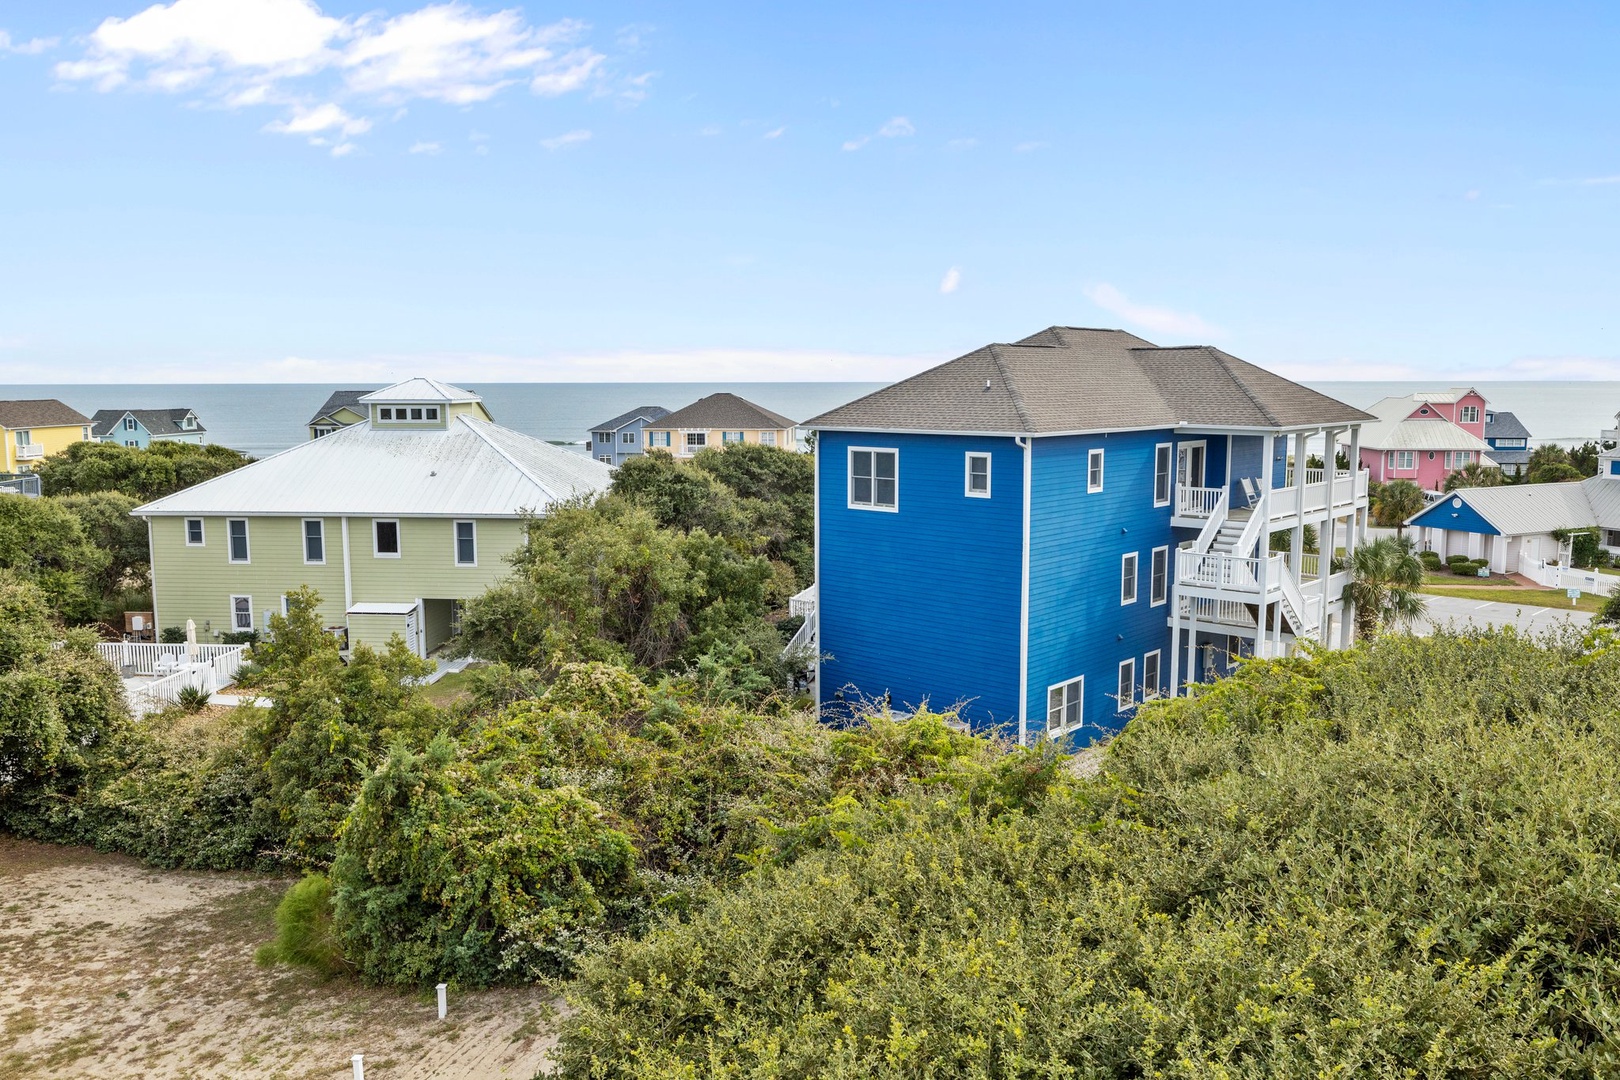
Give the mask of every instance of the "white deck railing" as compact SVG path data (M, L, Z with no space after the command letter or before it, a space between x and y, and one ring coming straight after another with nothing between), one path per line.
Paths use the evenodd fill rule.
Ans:
M1332 488L1333 508L1344 509L1366 500L1368 473L1363 470L1335 473ZM1300 512L1300 489L1289 485L1275 488L1269 492L1269 518L1273 520L1290 517ZM1328 510L1329 485L1323 480L1308 483L1303 490L1304 499L1303 507L1306 512ZM1321 470L1307 470L1307 481L1312 473Z
M40 459L44 457L44 448L42 444L30 443L16 446L16 459L20 461Z
M789 616L800 616L808 619L815 613L818 596L817 586L813 584L789 599Z
M1208 518L1213 515L1226 492L1226 487L1202 487L1187 485L1177 485L1176 492L1175 515L1182 517Z
M1259 559L1198 552L1183 549L1177 552L1177 576L1180 583L1200 586L1258 592Z
M100 655L126 676L167 676L187 661L187 646L182 644L127 642L98 643ZM216 671L224 670L220 664L215 662L228 657L235 657L225 663L232 678L240 665L245 645L195 645L195 661L215 663Z

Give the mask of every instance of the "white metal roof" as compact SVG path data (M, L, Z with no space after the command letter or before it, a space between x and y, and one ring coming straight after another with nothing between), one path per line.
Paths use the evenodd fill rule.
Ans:
M1432 394L1384 398L1367 409L1379 420L1362 425L1359 445L1364 448L1379 450L1469 450L1488 452L1490 448L1488 443L1438 414L1428 418L1407 419L1411 414L1426 403L1424 399L1443 398L1449 396Z
M1452 497L1459 497L1504 535L1540 534L1559 529L1598 527L1620 529L1620 481L1600 476L1577 482L1531 484L1457 489L1436 505L1445 506ZM1431 511L1432 507L1412 517L1412 524Z
M515 517L526 511L541 511L556 501L607 489L612 469L585 456L472 417L459 416L444 429L376 429L364 421L137 508L140 516L286 516Z
M417 377L364 395L359 400L364 403L425 402L459 403L481 401L480 395L430 378Z

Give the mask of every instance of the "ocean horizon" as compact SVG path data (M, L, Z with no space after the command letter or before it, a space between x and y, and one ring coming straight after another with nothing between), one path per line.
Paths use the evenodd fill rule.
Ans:
M731 392L800 421L886 386L885 382L732 382L490 383L458 383L481 395L497 424L582 452L591 426L640 405L656 405L675 410L711 393ZM100 409L185 407L194 410L207 430L206 440L261 458L308 439L307 423L334 390L353 388L341 383L41 384L0 385L0 399L56 398L89 416ZM1486 397L1493 410L1511 412L1532 432L1532 443L1580 444L1613 425L1620 408L1620 381L1497 381L1469 383ZM1303 384L1362 409L1387 396L1449 388L1449 381L1311 380Z

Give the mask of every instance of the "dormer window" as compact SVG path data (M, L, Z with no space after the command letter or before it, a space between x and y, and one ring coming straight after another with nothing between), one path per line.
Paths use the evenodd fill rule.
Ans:
M379 421L404 422L437 422L440 418L441 411L439 406L379 406L377 411Z

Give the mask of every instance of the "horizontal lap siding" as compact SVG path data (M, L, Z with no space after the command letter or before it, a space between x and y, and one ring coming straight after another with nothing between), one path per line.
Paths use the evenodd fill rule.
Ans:
M1114 698L1120 661L1135 657L1139 682L1144 654L1161 649L1161 685L1168 687L1170 664L1169 602L1150 607L1151 557L1153 547L1170 546L1172 558L1177 538L1170 525L1171 507L1153 507L1156 444L1176 441L1169 431L1035 439L1032 487L1028 716L1031 732L1044 731L1047 687L1084 676L1084 727L1072 737L1084 744L1121 727L1127 717L1119 713ZM1120 604L1122 555L1133 551L1138 554L1138 599L1133 605ZM1104 484L1102 492L1087 493L1088 452L1099 447L1104 451ZM1209 452L1214 453L1216 438L1209 437ZM1211 459L1208 475L1217 475Z
M194 547L185 545L185 517L153 517L151 521L155 617L159 627L184 626L187 619L195 620L199 633L208 638L232 630L230 596L251 595L255 629L264 630L265 611L280 611L280 597L307 584L321 595L320 617L323 625L342 625L344 597L340 518L324 519L326 565L306 565L303 561L302 518L249 518L249 564L228 562L226 519L222 517L204 517L204 546Z
M1472 533L1498 535L1500 531L1486 520L1467 503L1456 497L1448 497L1421 514L1413 523L1417 526ZM1453 505L1454 500L1462 504L1458 506Z
M468 599L481 593L512 571L507 558L522 544L522 522L509 519L487 519L476 521L477 567L465 567L454 565L452 520L417 518L400 520L400 558L378 558L374 553L372 518L350 518L350 528L354 602L411 602L419 598Z
M962 716L981 729L1003 724L1016 731L1020 648L1023 451L1009 438L903 435L878 436L823 432L819 435L819 647L825 655L819 685L823 706L837 706L837 691L879 698L888 693L897 709L928 702L938 709L968 701ZM898 513L848 508L848 448L854 446L898 449ZM970 451L992 453L991 499L965 496L965 454Z
M325 518L325 566L303 563L302 519L289 517L249 517L250 563L228 562L225 517L205 517L205 545L191 548L185 544L185 517L151 518L156 618L159 626L183 626L187 618L210 623L210 633L230 630L230 596L252 595L256 629L264 629L264 610L280 610L280 597L306 584L320 592L319 618L324 626L345 624L342 518ZM522 522L509 519L477 520L477 567L455 566L451 519L400 519L401 558L375 558L371 518L350 518L351 582L354 603L409 603L419 599L467 599L480 594L511 571L507 558L522 544Z

